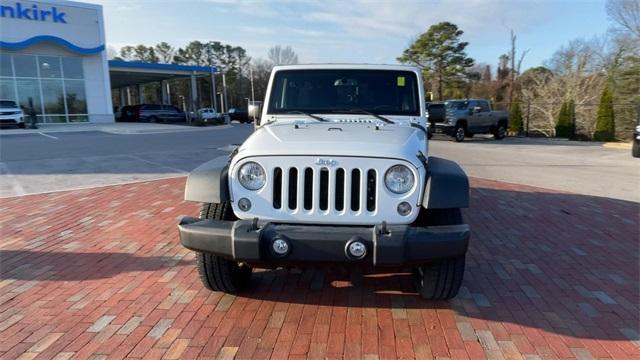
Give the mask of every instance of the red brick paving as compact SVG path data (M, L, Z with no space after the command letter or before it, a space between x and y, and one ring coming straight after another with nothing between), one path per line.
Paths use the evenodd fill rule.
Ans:
M570 194L473 178L472 208L464 213L473 230L465 280L460 295L451 302L426 302L413 293L409 275L402 272L385 274L339 269L307 269L303 271L260 271L256 276L254 292L238 297L205 291L197 278L193 254L179 245L176 226L180 214L197 214L197 204L182 202L183 178L128 185L5 199L0 200L0 358L115 358L132 357L176 359L183 358L358 358L371 359L447 357L452 358L640 358L639 301L639 203Z

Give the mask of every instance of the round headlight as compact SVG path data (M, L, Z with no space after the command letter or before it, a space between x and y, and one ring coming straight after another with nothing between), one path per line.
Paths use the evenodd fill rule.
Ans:
M412 171L407 167L403 165L395 165L390 168L387 171L384 178L386 187L392 192L398 194L402 194L407 192L413 188L414 184L414 176Z
M240 184L244 187L249 190L257 190L261 188L265 185L266 181L266 175L265 171L262 166L257 163L253 162L248 162L243 164L238 171L238 177Z

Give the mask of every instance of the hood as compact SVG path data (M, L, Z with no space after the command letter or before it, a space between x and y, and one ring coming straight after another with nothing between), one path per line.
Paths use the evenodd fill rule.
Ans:
M289 123L265 125L261 127L248 138L238 150L238 158L253 156L268 156L273 155L288 156L292 155L323 156L379 157L405 159L414 163L418 168L421 164L416 157L418 150L427 155L425 134L421 130L405 125L396 125L392 124L378 125L373 122L364 121L360 123L337 122L321 123L303 123L295 124Z

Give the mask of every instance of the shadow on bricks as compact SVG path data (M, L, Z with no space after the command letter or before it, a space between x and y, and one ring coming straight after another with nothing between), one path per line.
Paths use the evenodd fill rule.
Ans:
M118 252L101 252L97 253L77 252L54 252L19 250L0 250L0 257L3 261L23 259L22 265L19 261L12 270L3 268L0 274L0 280L21 280L30 281L34 280L41 281L74 281L111 278L117 275L131 272L152 271L192 264L184 260L177 260L169 256L137 256L133 254Z

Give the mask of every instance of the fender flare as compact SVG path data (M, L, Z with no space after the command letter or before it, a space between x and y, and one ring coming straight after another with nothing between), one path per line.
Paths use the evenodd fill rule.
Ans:
M230 200L230 196L228 182L229 156L220 156L201 165L189 173L186 182L184 200L189 201L208 203L221 203Z
M465 208L469 207L469 184L468 177L459 165L452 161L436 157L429 157L427 164L428 175L423 196L422 207L428 209L459 208Z

